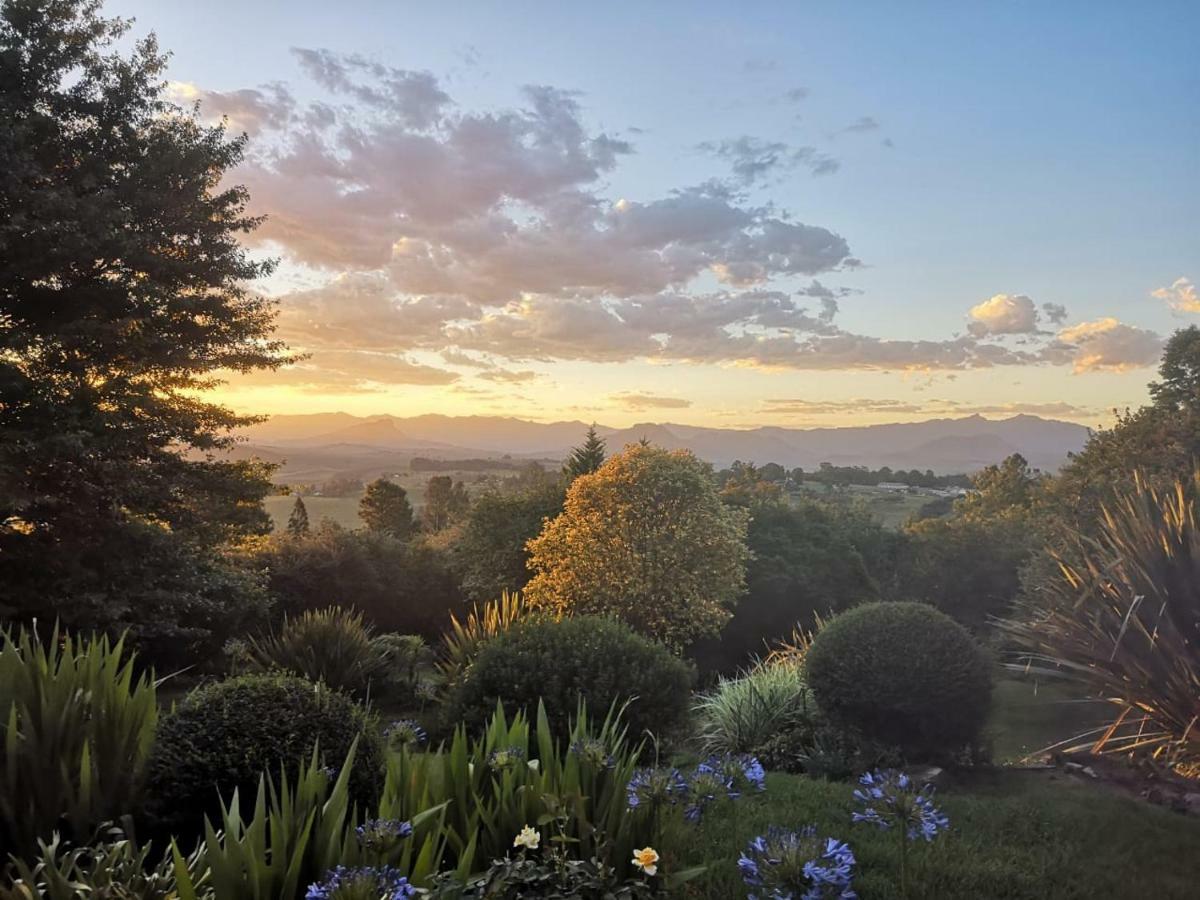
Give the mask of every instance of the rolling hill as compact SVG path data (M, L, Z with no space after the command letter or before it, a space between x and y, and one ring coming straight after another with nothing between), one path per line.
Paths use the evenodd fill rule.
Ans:
M992 420L977 415L915 422L834 428L797 429L772 426L749 429L723 429L665 423L644 423L621 429L596 426L612 450L642 439L670 449L689 449L720 468L738 460L816 468L820 463L929 469L939 473L971 472L1019 451L1037 468L1055 470L1087 440L1088 430L1081 425L1027 415ZM358 417L343 413L277 416L244 430L237 456L257 455L283 464L278 477L286 481L338 474L366 477L405 466L414 455L453 460L474 457L505 457L558 460L580 441L588 425L581 421L543 423L507 417L426 415L405 418L386 415Z

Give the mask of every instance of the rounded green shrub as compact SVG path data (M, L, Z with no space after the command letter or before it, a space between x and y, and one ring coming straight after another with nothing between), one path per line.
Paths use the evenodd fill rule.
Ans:
M350 785L353 798L361 808L377 799L383 781L384 749L376 721L348 696L294 676L251 674L197 688L161 721L148 765L147 788L151 815L159 826L181 834L195 833L202 827L204 814L216 820L222 798L227 804L237 788L243 808L252 807L260 779L264 773L277 782L282 765L292 774L317 746L327 766L339 768L355 739L359 738Z
M926 604L891 602L862 605L836 617L816 635L806 658L807 679L819 708L835 723L859 730L866 738L900 746L908 755L943 756L976 744L990 708L991 662L965 629L943 613Z
M691 667L660 644L642 636L618 621L601 617L583 616L559 620L536 618L520 622L483 642L470 666L452 687L445 710L447 724L462 722L475 731L482 727L501 700L508 711L522 709L533 716L540 698L555 729L563 732L581 697L591 711L602 714L611 704L629 702L624 718L635 741L647 729L657 734L671 734L686 718L693 675Z

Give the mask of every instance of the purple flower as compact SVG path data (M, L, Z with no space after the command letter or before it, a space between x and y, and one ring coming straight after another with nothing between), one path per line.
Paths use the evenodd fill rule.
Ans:
M876 771L862 774L859 781L861 787L854 791L854 797L863 809L852 814L852 822L865 822L886 830L894 826L904 829L908 840L923 839L928 842L950 826L949 819L933 803L933 786L926 784L917 790L908 775L894 770Z
M658 805L673 805L687 797L688 791L688 784L678 769L641 768L634 772L627 786L627 801L629 809L634 809L646 804L653 806Z
M381 849L389 846L412 835L413 831L411 823L407 821L388 819L372 819L366 821L355 830L361 846L368 849Z
M854 900L857 896L852 887L855 858L850 846L833 838L819 838L813 825L797 831L789 831L772 826L765 836L761 835L753 839L739 858L737 865L744 883L750 889L747 900Z
M417 891L397 869L389 866L348 868L344 866L339 866L326 874L323 881L310 885L305 895L305 900L339 900L343 897L360 897L365 889L387 900L406 900L417 896Z

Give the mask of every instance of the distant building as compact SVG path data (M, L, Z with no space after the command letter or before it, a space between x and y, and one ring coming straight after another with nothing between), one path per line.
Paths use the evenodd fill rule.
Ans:
M894 492L906 492L910 490L910 486L906 483L890 482L881 482L876 485L877 489Z

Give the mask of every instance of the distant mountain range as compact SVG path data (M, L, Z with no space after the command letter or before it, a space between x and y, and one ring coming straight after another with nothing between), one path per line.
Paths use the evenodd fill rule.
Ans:
M1089 430L1080 425L1028 415L992 420L978 416L839 428L788 428L769 426L750 429L726 429L664 423L644 423L621 429L597 425L611 451L642 439L670 449L688 449L720 468L738 460L815 468L821 463L930 470L940 473L972 472L1020 451L1034 467L1053 471L1086 442ZM506 417L426 415L406 418L387 415L360 417L341 412L304 415L281 415L244 430L237 456L256 456L283 465L276 478L282 481L322 480L338 475L368 478L406 466L414 455L442 459L505 457L558 461L582 440L589 423L578 421L542 423Z

